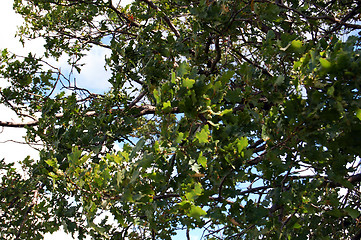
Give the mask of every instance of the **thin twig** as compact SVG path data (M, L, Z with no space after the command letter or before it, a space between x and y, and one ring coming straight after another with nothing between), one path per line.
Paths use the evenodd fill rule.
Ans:
M148 5L148 6L154 9L159 12L162 12L163 16L162 19L163 17L163 19L172 31L176 36L176 37L180 37L180 33L179 32L172 23L167 15L164 14L159 7L154 4L151 0L140 0L144 2Z

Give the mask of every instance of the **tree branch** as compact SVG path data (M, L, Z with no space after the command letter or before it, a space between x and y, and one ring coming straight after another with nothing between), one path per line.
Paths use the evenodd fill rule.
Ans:
M26 122L18 122L0 121L0 126L5 127L22 128L34 126L38 125L39 121L37 119L32 121ZM138 109L139 113L133 115L133 117L138 117L150 114L154 114L156 111L156 107L152 105L143 105L139 106L135 105L128 109ZM84 114L84 115L88 117L96 116L99 114L95 111L89 111ZM179 109L177 108L173 108L171 112L172 113L179 113ZM55 115L56 118L62 118L64 114L60 113ZM135 100L135 101L139 101L141 99L142 95L141 93ZM124 109L121 109L120 112L124 112Z
M350 183L355 184L359 182L361 182L361 173L359 174L358 174L351 176L347 179Z
M231 51L232 50L235 54L248 63L254 66L262 71L262 73L270 77L274 77L273 76L268 70L256 63L252 61L246 57L239 51L233 47L232 47ZM238 60L240 60L239 58Z
M131 26L139 27L140 25L137 23L133 21L127 17L126 17L124 13L120 12L112 3L112 1L109 1L109 3L108 7L116 13L119 18L119 19L123 19Z
M153 200L165 199L170 198L176 197L180 197L180 195L178 194L164 194L166 195L161 195L153 196Z
M289 11L290 11L294 12L308 20L327 20L333 23L335 23L339 25L337 26L330 31L328 32L332 32L338 30L343 26L347 28L357 29L361 29L361 25L353 24L345 22L357 14L359 9L361 8L361 4L359 2L357 6L343 18L339 19L333 16L325 15L313 16L309 16L296 9L290 7L285 5L282 3L275 3L276 5ZM266 2L270 3L274 3L273 2L266 0Z
M176 36L176 37L180 37L180 33L178 31L172 23L167 15L164 14L159 7L154 4L151 0L140 0L144 2L148 5L148 6L156 10L156 11L161 12L163 13L163 17L162 17L164 21L165 21L168 26Z
M237 194L239 195L242 195L252 193L254 193L265 190L272 188L273 187L267 186L259 186L261 187L250 188L250 189L238 192L237 190Z
M32 201L28 207L26 212L25 213L23 217L23 220L20 225L19 229L15 238L16 239L14 240L19 239L20 236L25 223L27 221L29 213L30 213L35 205L36 205L39 193L39 192L38 188L37 190L34 190L34 195Z
M210 73L211 72L212 74L216 68L217 63L221 60L221 51L219 43L219 38L218 36L215 40L215 45L216 57L213 61L211 65Z
M141 92L128 106L128 108L131 108L135 106L135 104L136 104L144 97L147 92L145 91Z
M0 126L5 127L22 128L26 127L35 126L38 124L38 120L33 120L35 121L31 121L24 123L20 123L4 121L0 121Z

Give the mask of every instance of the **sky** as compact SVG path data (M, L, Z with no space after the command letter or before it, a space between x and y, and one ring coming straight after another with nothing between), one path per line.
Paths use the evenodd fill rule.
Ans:
M42 47L40 41L35 42L26 49L22 49L22 45L18 41L14 41L14 37L16 30L16 26L21 23L21 18L15 15L14 11L12 9L12 1L0 1L0 16L2 17L2 21L0 21L0 29L3 34L0 39L0 49L7 48L15 50L20 54L24 53L27 51L39 49ZM23 159L28 155L35 155L37 151L27 146L28 145L19 144L12 142L5 142L11 140L22 141L22 137L25 133L25 129L15 129L5 128L0 130L0 153L2 153L1 158L5 157L6 162L11 162L18 161L19 159ZM18 120L15 113L14 113L3 105L0 105L0 119L3 121L7 121ZM0 87L3 87L7 85L4 79L0 79Z
M24 48L15 36L18 26L22 24L22 18L13 11L12 6L13 0L0 0L0 15L2 19L0 22L0 30L2 33L0 40L0 49L6 48L11 52L24 56L29 52L38 53L38 57L42 55L44 41L40 40L35 40L25 43ZM83 67L82 75L77 77L78 86L81 87L97 89L100 92L104 92L111 85L105 80L109 78L110 74L104 70L104 61L107 51L99 48L94 48L84 60L88 63ZM4 128L0 130L0 158L5 158L5 162L16 162L23 159L29 155L34 159L38 159L37 150L25 144L15 142L24 142L25 129L17 128ZM0 105L0 120L5 121L13 121L20 122L20 119L15 116L17 115L4 105ZM69 240L74 239L70 236L61 230L53 234L45 234L45 240ZM63 70L70 70L65 58L61 58L55 65ZM0 88L5 86L8 84L4 79L0 79Z
M18 26L22 24L22 18L18 15L16 15L12 8L12 0L0 0L0 15L4 21L0 21L0 29L3 34L0 39L0 49L6 48L11 52L15 53L22 56L26 56L30 52L37 53L37 56L42 56L44 41L39 39L26 42L24 48L15 36ZM87 63L83 68L81 75L77 76L77 86L96 90L99 92L105 92L111 85L106 81L110 76L110 72L106 72L104 68L105 59L105 55L109 54L108 50L95 47L89 53L82 61ZM11 141L23 142L23 137L25 133L25 129L5 128L0 130L0 152L3 154L7 152L6 156L0 156L1 157L5 157L6 162L13 162L24 158L28 155L36 158L36 150L28 147L27 145L15 143ZM15 113L3 105L0 105L0 120L5 121L13 121L20 122ZM66 58L64 57L57 62L56 63L53 59L51 63L61 68L63 72L69 72L70 68L66 62ZM5 86L8 84L5 79L0 79L0 88Z
M13 0L0 0L0 15L2 19L0 22L0 30L3 34L0 38L0 50L7 48L11 52L25 57L30 52L37 53L37 56L42 56L44 41L39 39L26 42L24 48L15 36L17 29L23 22L21 16L17 15L12 8ZM110 72L105 71L104 67L105 61L105 56L109 54L109 50L95 47L87 55L82 61L87 64L82 68L81 75L76 76L77 80L77 86L86 88L101 93L109 89L110 85L106 80L110 77ZM5 158L5 162L18 162L28 156L34 159L38 159L38 151L24 143L25 129L19 128L2 128L0 131L0 158ZM21 122L14 112L0 103L0 121L10 121ZM60 230L53 234L46 234L44 240L72 240L73 238L62 230ZM69 72L70 68L66 62L66 58L60 58L58 62L51 62L56 66L61 68L65 72ZM200 231L191 231L190 236L192 240L199 240L201 233ZM185 239L185 231L179 231L179 234L172 239L176 240ZM7 86L8 84L5 79L0 79L0 88ZM122 0L121 3L126 4L133 0Z

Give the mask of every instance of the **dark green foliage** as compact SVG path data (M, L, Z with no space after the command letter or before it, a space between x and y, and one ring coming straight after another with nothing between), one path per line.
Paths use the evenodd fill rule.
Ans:
M49 72L44 60L31 55L24 58L17 58L4 50L1 59L0 75L11 82L10 87L2 89L1 102L11 106L21 114L23 109L40 118L30 124L19 124L28 129L27 138L30 142L39 139L44 143L39 162L24 161L30 175L23 179L12 167L1 162L2 175L1 190L1 238L8 239L22 238L31 232L36 239L46 232L53 232L63 225L68 232L82 239L88 235L96 239L171 239L178 229L204 229L204 239L353 239L361 235L359 167L361 143L361 69L359 23L361 5L359 1L283 1L201 0L155 1L139 0L126 7L118 6L110 0L15 0L14 7L26 20L20 32L22 39L43 37L46 41L44 56L58 58L64 53L68 54L70 64L80 73L80 60L93 45L110 49L111 53L106 60L106 67L111 70L111 90L103 94L93 94L89 90L77 88L72 78L67 78L54 67ZM72 94L57 91L59 83ZM114 150L119 143L121 151ZM2 122L2 126L13 126Z

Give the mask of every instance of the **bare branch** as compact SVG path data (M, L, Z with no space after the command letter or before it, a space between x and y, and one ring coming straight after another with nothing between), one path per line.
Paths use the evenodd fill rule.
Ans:
M5 127L23 128L28 127L35 126L38 124L39 120L32 120L34 121L24 122L18 122L0 121L0 126ZM134 117L138 117L150 114L155 114L156 111L156 107L152 105L146 105L138 106L134 105L129 109L138 109L140 113L135 114ZM97 116L99 114L95 111L88 111L83 115L89 117L93 116ZM64 114L63 113L59 113L54 116L57 118L62 118ZM180 109L176 108L173 108L171 112L174 113L178 113ZM125 109L121 109L117 111L123 112L124 110Z
M266 186L261 186L259 187L251 188L247 190L241 191L236 194L241 195L252 193L256 193L260 191L263 191L274 187Z
M178 194L164 194L166 195L161 195L153 196L153 200L165 199L170 198L176 197L180 197L180 195Z
M108 7L116 13L119 18L119 19L123 19L131 26L139 27L140 25L137 23L133 21L127 17L126 17L124 13L120 12L112 3L111 0Z
M140 96L138 96L129 104L128 108L131 108L143 98L147 92L145 91L142 92L138 95Z
M361 29L361 25L353 24L345 22L357 14L361 8L361 6L360 1L357 6L343 18L339 19L333 16L326 15L312 16L307 15L298 10L285 5L281 3L276 3L276 5L287 10L294 12L308 20L326 20L339 25L337 26L330 31L331 32L338 30L343 26L347 28L357 29ZM273 3L270 1L265 1L271 3Z
M22 128L26 127L35 126L38 124L38 120L33 120L35 121L31 121L24 123L20 123L4 121L0 121L0 126L5 127Z
M241 60L241 59L254 66L262 71L262 73L270 77L273 77L273 75L265 68L254 62L246 57L239 51L233 47L232 46L232 50L238 57L242 58L237 60Z
M163 13L163 17L162 17L163 19L172 31L177 37L180 37L180 33L179 32L172 23L167 15L164 14L159 7L158 7L150 0L141 0L144 2L150 7L154 9L159 12L162 12Z

